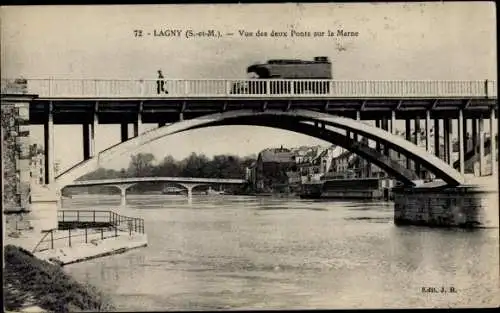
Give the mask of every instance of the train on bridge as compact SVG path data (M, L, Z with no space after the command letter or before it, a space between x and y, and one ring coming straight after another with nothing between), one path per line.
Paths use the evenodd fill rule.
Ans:
M230 94L328 94L330 90L329 83L324 81L316 81L319 80L327 80L332 79L332 65L327 56L318 56L311 60L289 59L278 59L268 60L266 63L250 65L247 69L248 75L256 80L234 83ZM260 81L257 79L279 79L279 81ZM292 79L298 81L280 81L284 79Z

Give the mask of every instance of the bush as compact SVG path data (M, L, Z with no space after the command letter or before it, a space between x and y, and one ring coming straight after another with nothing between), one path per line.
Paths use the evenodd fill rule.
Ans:
M78 310L81 311L93 311L114 310L110 300L92 286L80 284L75 280L62 271L60 267L38 259L29 252L21 248L9 245L4 248L5 256L4 284L11 284L14 288L24 293L32 293L38 302L37 305L44 309L54 312L66 312ZM10 291L5 298L6 302L5 307L9 309L14 309L19 308L22 304L18 297Z

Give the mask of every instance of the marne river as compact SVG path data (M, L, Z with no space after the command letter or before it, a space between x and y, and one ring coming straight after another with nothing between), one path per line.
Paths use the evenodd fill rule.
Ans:
M173 310L361 308L430 307L496 307L500 304L499 279L499 226L472 231L408 226L398 227L393 224L393 204L389 202L324 202L309 200L227 196L218 197L194 196L191 204L183 196L129 195L126 208L120 208L119 196L93 197L64 200L64 209L112 209L119 214L144 218L149 242L147 247L112 256L68 266L64 269L79 281L91 283L110 295L118 311ZM456 293L436 293L422 292L422 287L454 288ZM498 210L498 201L491 201L491 197L484 200L492 205L491 210Z

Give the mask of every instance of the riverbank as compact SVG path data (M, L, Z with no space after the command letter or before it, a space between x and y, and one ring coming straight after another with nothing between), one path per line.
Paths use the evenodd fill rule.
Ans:
M38 307L45 311L55 312L94 311L113 311L114 307L109 298L104 295L92 286L79 283L70 276L63 272L61 267L39 259L23 248L7 244L4 248L4 309L10 311L21 311L27 307Z
M98 229L94 230L89 230L86 235L84 229L73 229L70 233L66 230L54 230L51 236L49 233L41 242L42 234L35 236L32 232L26 231L16 233L16 237L10 237L14 234L10 233L5 239L5 243L25 249L39 259L53 263L60 266L81 262L88 260L126 252L130 250L147 246L148 242L147 235L142 233L134 232L107 230L102 232ZM67 235L71 234L71 239Z
M4 248L4 310L20 312L43 312L108 311L113 310L113 306L107 298L92 286L79 283L63 272L61 267L65 265L124 252L137 248L147 246L147 235L143 233L143 229L136 224L132 224L134 231L125 226L121 229L114 227L80 229L54 230L43 233L31 226L31 216L17 215L6 216L4 225L5 229Z
M30 226L30 216L12 215L6 217L6 233L4 244L20 247L32 253L40 259L54 263L61 266L68 264L80 262L96 258L125 252L134 249L147 246L148 241L147 236L144 232L144 225L142 220L118 215L110 211L100 211L72 210L62 210L63 221L66 212L66 223L59 221L59 229L42 232ZM88 224L95 224L102 222L100 227L88 227ZM111 225L113 221L117 225Z
M83 242L71 247L66 246L58 248L49 249L34 253L37 258L60 265L61 266L116 254L120 254L128 251L134 249L147 246L147 236L144 234L134 232L118 231L115 237L100 239L101 233L96 233L88 236L88 243ZM83 237L80 233L80 238Z

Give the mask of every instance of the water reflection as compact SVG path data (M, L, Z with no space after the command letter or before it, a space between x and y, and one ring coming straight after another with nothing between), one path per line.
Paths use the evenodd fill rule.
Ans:
M112 295L121 310L267 309L413 307L432 307L498 305L498 229L485 229L473 232L413 227L395 227L392 221L393 213L391 203L335 202L239 197L211 198L195 197L190 205L184 199L129 197L128 206L120 209L121 214L144 217L149 240L149 247L124 254L68 266L67 270L78 278L97 285ZM430 295L421 293L421 286L455 286L460 292L453 295ZM64 204L74 208L98 205L99 199L80 201L75 199ZM119 202L118 198L100 205L104 210Z

